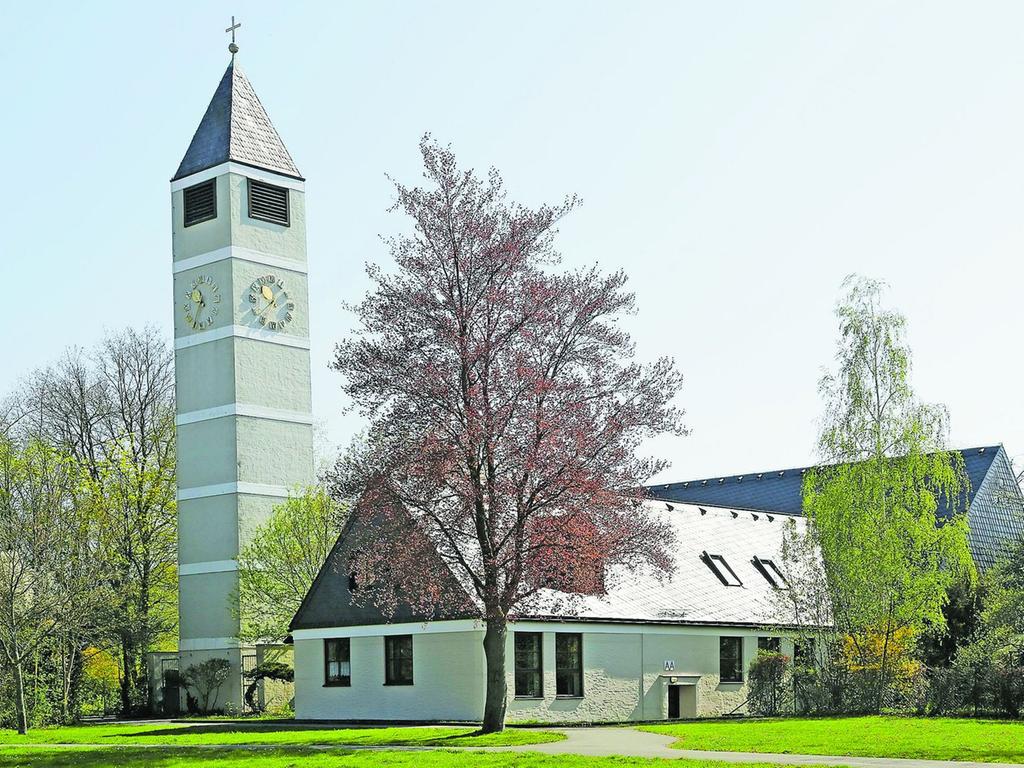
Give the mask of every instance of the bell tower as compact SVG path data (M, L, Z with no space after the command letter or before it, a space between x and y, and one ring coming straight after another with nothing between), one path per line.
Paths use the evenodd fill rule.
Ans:
M246 650L240 642L237 597L237 556L253 531L289 493L309 484L313 477L304 180L236 59L237 46L232 42L232 58L171 182L173 291L177 409L177 469L180 653L181 670L215 656L229 659L233 671L213 707L242 706L241 665Z

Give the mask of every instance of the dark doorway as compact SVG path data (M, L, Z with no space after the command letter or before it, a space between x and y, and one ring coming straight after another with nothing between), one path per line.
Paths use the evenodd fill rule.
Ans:
M681 686L671 684L668 688L668 719L680 719L680 692Z

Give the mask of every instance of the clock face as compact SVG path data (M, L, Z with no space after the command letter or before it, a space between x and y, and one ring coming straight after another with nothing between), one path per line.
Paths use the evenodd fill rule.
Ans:
M252 314L260 325L270 330L278 331L284 329L286 325L292 321L295 308L294 302L290 299L282 281L272 274L268 274L260 277L249 286L248 298Z
M185 300L182 307L185 322L194 330L202 330L212 325L219 311L219 306L221 299L218 286L209 275L199 275L192 282L190 286L185 292Z

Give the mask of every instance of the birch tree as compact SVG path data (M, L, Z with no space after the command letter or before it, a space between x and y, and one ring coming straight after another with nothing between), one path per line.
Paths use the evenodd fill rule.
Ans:
M846 634L858 668L875 671L870 707L878 711L893 680L894 650L929 627L942 629L948 589L958 577L974 572L967 542L967 521L963 509L937 520L939 505L949 499L958 507L966 497L967 481L960 454L947 450L948 416L945 407L919 402L910 384L911 353L905 338L906 322L902 315L883 306L883 285L871 280L852 276L843 284L846 292L836 307L840 333L835 367L819 383L825 407L818 447L823 467L807 474L804 489L804 508L822 553L835 625Z

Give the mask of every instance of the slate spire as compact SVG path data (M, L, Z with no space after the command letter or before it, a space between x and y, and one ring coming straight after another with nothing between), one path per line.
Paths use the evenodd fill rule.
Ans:
M173 181L230 160L258 168L301 179L301 175L249 81L232 56L232 61L228 66L198 127L189 147L174 176Z

